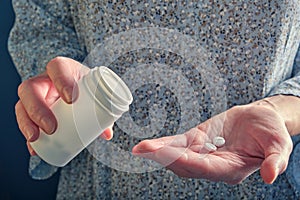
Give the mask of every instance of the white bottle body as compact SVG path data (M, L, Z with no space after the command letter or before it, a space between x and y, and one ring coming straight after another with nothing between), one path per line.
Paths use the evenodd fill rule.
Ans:
M41 131L39 138L30 144L35 151L43 160L52 165L61 167L66 165L70 161L101 134L105 129L113 125L114 122L121 116L119 112L117 116L113 113L113 109L106 109L111 106L102 106L101 99L94 99L97 98L93 94L97 88L89 87L82 79L78 81L79 95L75 102L72 104L67 104L60 98L51 108L57 120L58 125L56 130L52 135L48 135ZM110 98L106 98L105 101L109 102ZM128 105L131 103L131 100ZM132 99L131 93L130 95Z

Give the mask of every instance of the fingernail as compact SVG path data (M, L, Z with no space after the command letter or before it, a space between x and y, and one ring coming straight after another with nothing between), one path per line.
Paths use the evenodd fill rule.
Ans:
M32 149L30 149L29 152L31 156L36 156L38 154Z
M28 145L28 149L31 156L36 156L37 154L31 146L29 142L27 145Z
M280 173L281 169L282 168L278 165L276 165L274 173L274 177L273 178L270 182L270 184L273 184L277 178Z
M63 94L67 102L70 103L72 102L72 98L73 88L69 87L64 87L63 92Z
M31 142L33 141L34 137L34 129L30 126L26 126L24 129L25 133L27 137L27 140Z
M55 128L55 123L53 121L46 117L44 117L43 119L42 117L41 124L43 129L46 133L51 134L54 132Z
M109 139L105 133L101 135L105 140L109 140L110 138Z

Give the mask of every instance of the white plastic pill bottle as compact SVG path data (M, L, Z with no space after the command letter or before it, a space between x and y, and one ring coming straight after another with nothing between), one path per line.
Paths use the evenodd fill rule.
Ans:
M129 110L129 106L132 102L133 98L129 89L121 79L121 78L108 68L103 66L91 69L88 74L82 77L78 82L79 93L78 97L73 104L67 104L62 99L58 99L50 108L56 117L58 124L56 131L52 135L48 135L41 131L39 138L30 144L40 158L52 165L60 167L64 166L100 135L105 129L113 125L116 120L125 112Z

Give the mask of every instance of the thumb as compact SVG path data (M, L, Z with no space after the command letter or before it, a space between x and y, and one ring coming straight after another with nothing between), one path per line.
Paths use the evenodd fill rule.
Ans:
M279 153L273 153L266 157L261 166L260 173L265 183L270 184L271 184L276 180L277 176L285 171L287 167L289 156L283 156Z
M87 69L80 63L76 61L69 58L61 57L56 57L49 62L46 67L47 71L47 73L54 84L60 96L64 101L68 103L73 103L71 102L75 101L78 96L78 87L77 82L81 76L85 73L87 73Z

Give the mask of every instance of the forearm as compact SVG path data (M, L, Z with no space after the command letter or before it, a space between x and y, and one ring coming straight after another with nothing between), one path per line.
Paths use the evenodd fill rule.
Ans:
M287 128L287 129L291 136L298 135L300 132L300 98L295 96L289 95L276 95L274 96L268 97L253 103L259 105L267 106L275 110L283 119Z

